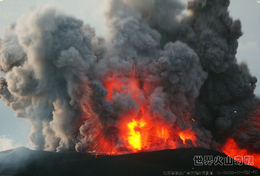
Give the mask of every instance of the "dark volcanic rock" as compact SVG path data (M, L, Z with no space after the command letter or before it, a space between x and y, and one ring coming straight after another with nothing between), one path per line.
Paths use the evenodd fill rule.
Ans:
M82 154L74 152L67 152L57 153L41 151L35 151L25 148L18 148L16 149L0 152L0 175L48 176L49 175L54 176L99 175L132 175L136 176L151 175L205 175L257 175L260 171L256 168L245 165L240 166L233 164L233 166L228 166L214 165L214 163L210 166L194 166L194 156L202 156L209 155L215 157L226 157L226 155L218 152L200 148L183 148L172 150L167 150L120 155L115 156L101 155L98 156L89 154Z

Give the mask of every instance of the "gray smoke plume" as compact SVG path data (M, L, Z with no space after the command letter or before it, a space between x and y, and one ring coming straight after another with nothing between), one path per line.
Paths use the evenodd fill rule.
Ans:
M0 71L7 73L6 78L0 78L0 97L7 105L16 111L16 116L28 119L32 125L32 131L29 137L36 149L53 151L72 150L83 152L90 151L103 152L115 149L126 152L125 144L118 134L123 130L120 124L129 114L137 119L144 115L157 124L167 124L170 128L181 131L188 131L195 134L196 140L185 140L186 146L195 146L220 150L221 146L228 137L233 137L240 147L255 151L260 151L260 137L258 121L259 101L254 95L256 78L251 76L246 64L238 64L235 57L238 44L237 40L242 34L240 21L231 19L228 12L229 0L193 0L188 2L185 13L185 6L181 1L173 0L111 0L110 10L106 14L107 22L112 37L106 47L104 38L96 37L94 29L79 20L61 13L57 8L50 5L33 9L7 28L4 35L0 41ZM109 92L105 87L114 81L120 82L120 91ZM169 137L180 147L185 147L181 138L174 136ZM130 83L134 77L138 87L129 91ZM142 106L147 107L144 112ZM152 150L157 149L153 145Z
M96 53L101 54L102 42L96 37L93 29L87 25L83 26L83 22L74 18L65 15L59 12L56 7L48 6L33 9L21 17L17 22L6 29L4 36L1 41L1 71L6 72L6 79L1 77L1 97L6 103L9 106L16 111L16 116L28 119L32 125L32 130L29 137L36 149L55 150L74 148L77 141L77 133L73 133L74 127L78 125L80 120L80 116L77 112L77 103L80 99L79 94L81 84L88 85L88 78L86 74L91 71L91 67L97 58ZM95 51L92 46L96 46Z

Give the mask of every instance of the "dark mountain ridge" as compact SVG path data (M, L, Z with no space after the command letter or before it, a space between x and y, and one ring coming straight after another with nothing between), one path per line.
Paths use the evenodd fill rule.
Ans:
M219 152L201 148L182 148L171 150L165 150L149 152L144 152L120 155L101 155L85 154L74 152L52 152L31 150L27 148L22 147L20 148L0 152L0 175L25 176L45 176L49 175L53 176L98 175L133 175L137 176L148 175L257 175L260 171L260 170L254 167L245 165L239 166L238 163L234 164L234 160L232 160L233 163L230 167L224 164L222 165L213 162L211 166L203 164L203 166L197 166L196 156L211 156L215 159L218 157L227 157L227 155Z

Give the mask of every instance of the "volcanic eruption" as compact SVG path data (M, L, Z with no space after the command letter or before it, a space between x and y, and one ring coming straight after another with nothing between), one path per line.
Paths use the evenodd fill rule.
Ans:
M16 116L31 121L32 129L29 137L36 150L57 151L75 150L79 152L92 152L96 154L118 154L179 148L184 147L201 147L225 152L228 156L235 156L226 146L230 145L237 147L237 151L242 150L255 157L257 162L260 150L259 98L255 97L254 92L257 79L251 75L246 64L237 62L236 57L238 41L242 34L240 21L231 19L228 12L229 0L190 0L186 6L182 1L174 0L111 0L109 10L106 14L107 25L110 30L109 36L101 37L96 36L95 29L80 20L65 14L52 5L33 8L8 27L0 41L0 71L6 73L6 78L0 78L0 98L16 112Z

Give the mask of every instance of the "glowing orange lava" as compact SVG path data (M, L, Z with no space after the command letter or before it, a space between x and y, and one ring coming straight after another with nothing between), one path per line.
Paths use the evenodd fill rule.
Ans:
M187 131L182 131L184 132L180 132L179 135L182 140L184 143L185 144L186 144L186 140L190 140L189 139L193 141L194 139L195 141L195 137L193 132Z
M234 159L239 156L241 158L242 156L243 160L243 163L250 165L254 166L258 168L260 168L260 154L252 153L249 152L245 149L240 149L236 143L231 137L230 139L228 139L224 146L223 145L222 152L223 152L227 155L233 158ZM252 158L250 159L250 163L248 164L249 161L248 158ZM253 157L253 162L251 159L252 159ZM241 159L240 161L242 161Z
M112 76L103 81L104 86L108 91L107 97L105 97L107 101L114 102L113 97L117 94L124 94L136 101L140 108L136 108L132 111L126 112L119 117L119 120L115 127L118 129L118 136L123 144L119 147L121 147L120 151L113 149L109 151L102 151L114 154L120 154L122 150L128 152L151 151L167 149L174 149L180 147L188 147L186 140L191 140L195 145L196 138L193 132L189 130L185 130L173 129L172 124L164 120L158 115L155 119L149 112L148 107L155 95L148 92L149 88L149 84L143 83L141 87L139 81L133 76L125 77L121 78Z
M141 137L140 130L137 130L141 128L145 125L145 122L138 122L134 120L131 122L127 124L129 125L127 125L130 131L129 134L128 141L131 146L135 149L136 149L140 150L142 147L141 141Z

